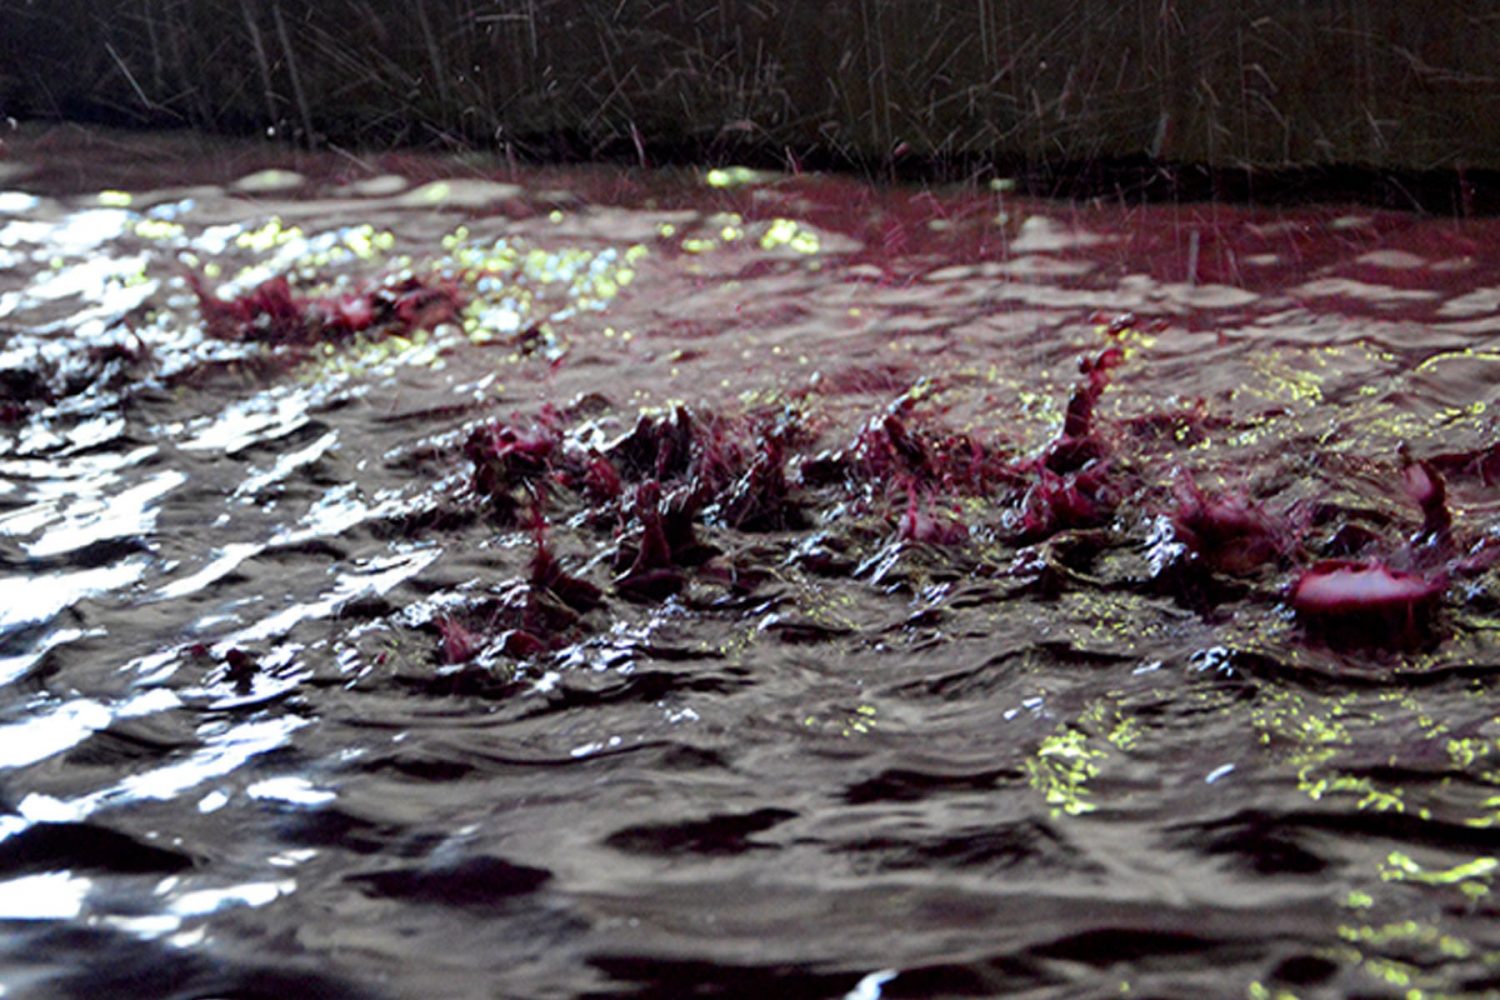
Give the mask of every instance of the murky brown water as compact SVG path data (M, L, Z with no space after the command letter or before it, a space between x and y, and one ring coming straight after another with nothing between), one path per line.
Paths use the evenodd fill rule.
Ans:
M205 149L179 137L88 139L64 132L11 137L0 178L0 976L4 996L938 996L1469 995L1500 990L1493 882L1500 783L1496 574L1480 565L1455 576L1434 616L1401 642L1330 640L1289 611L1286 589L1303 566L1339 554L1421 565L1407 541L1423 519L1401 488L1400 444L1446 475L1458 553L1485 546L1500 524L1495 404L1500 371L1500 226L1330 208L1132 207L1031 202L998 190L889 190L847 179L504 171L479 164ZM616 500L517 476L518 507L477 493L465 442L490 423L555 437L548 475L570 454L623 460L639 414L668 419L680 403L696 452L723 447L750 464L775 423L789 515L754 520L723 493L692 508L704 558L640 585L628 570L647 511L630 481ZM462 322L305 351L207 336L188 273L231 296L278 274L329 300L409 275L463 290ZM1083 359L1121 349L1093 421L1102 499L1091 516L1028 522ZM1185 558L1169 519L1187 479L1260 508L1282 557L1228 573ZM531 493L541 496L549 550L603 593L599 607L563 608L534 580ZM461 623L471 649L445 646L448 623Z

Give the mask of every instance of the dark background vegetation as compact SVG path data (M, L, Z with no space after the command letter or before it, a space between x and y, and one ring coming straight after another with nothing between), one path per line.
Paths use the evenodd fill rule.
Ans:
M53 118L275 134L307 144L483 146L530 159L737 159L764 163L967 164L986 158L1009 163L1186 163L1223 170L1322 166L1457 174L1500 167L1500 11L1474 0L714 0L0 0L0 111L18 119Z

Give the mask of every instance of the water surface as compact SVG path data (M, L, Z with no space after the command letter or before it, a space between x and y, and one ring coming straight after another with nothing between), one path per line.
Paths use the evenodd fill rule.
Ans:
M1036 202L994 185L927 191L815 176L510 170L496 164L201 147L179 137L87 137L59 131L9 139L0 192L0 978L8 996L936 996L1469 995L1500 989L1493 886L1500 775L1496 577L1488 569L1457 579L1412 643L1330 642L1288 609L1287 585L1315 559L1342 554L1405 560L1422 515L1401 490L1399 446L1444 470L1460 549L1484 545L1500 524L1495 414L1500 288L1497 226L1333 206L1292 208ZM767 527L700 513L696 535L715 551L667 595L627 595L613 561L631 536L633 509L547 492L547 546L604 600L526 647L502 635L535 553L530 507L508 514L477 492L464 444L478 427L555 428L570 447L606 453L645 416L666 419L681 405L701 429L796 422L784 466L799 518ZM330 300L405 278L452 283L466 303L455 321L292 351L210 336L187 275L231 298L277 276ZM1058 437L1081 358L1123 351L1094 417L1114 502L1096 523L1018 534L1028 463ZM924 492L896 480L829 489L810 473L818 456L847 455L891 413L931 446L962 438L1004 463L1000 488ZM1248 574L1174 577L1164 524L1186 479L1264 509L1287 555ZM967 535L923 542L902 535L911 504ZM478 647L450 656L439 624L465 622Z

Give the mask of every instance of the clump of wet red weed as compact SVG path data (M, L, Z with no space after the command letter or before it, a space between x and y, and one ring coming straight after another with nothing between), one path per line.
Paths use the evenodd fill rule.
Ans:
M1066 408L1064 422L1057 437L1034 459L1016 467L1029 474L1031 481L1018 506L1007 518L1014 539L1024 542L1036 542L1063 531L1097 527L1109 521L1120 499L1119 477L1110 467L1111 448L1096 426L1095 413L1098 402L1109 383L1110 373L1124 358L1119 346L1112 346L1097 354L1079 359L1081 380L1075 385Z
M218 340L258 342L274 346L309 347L320 343L339 342L366 331L403 334L458 319L464 298L457 284L448 280L411 277L352 293L322 297L298 295L285 276L275 276L227 300L209 289L197 273L189 273L186 278L197 299L207 332Z
M494 512L507 521L513 520L525 497L523 493L535 493L542 481L552 476L561 454L562 440L555 413L548 409L531 427L519 428L509 424L491 423L480 426L470 433L463 446L464 453L473 465L472 488L476 494L488 500Z
M700 602L703 587L730 586L743 596L767 578L766 567L740 562L738 551L823 575L870 576L863 568L878 564L880 580L912 544L934 549L931 560L958 558L970 573L1034 577L1030 590L1050 598L1079 581L1099 554L1140 544L1152 572L1117 581L1120 585L1168 595L1206 614L1224 602L1274 594L1272 578L1310 560L1293 515L1273 512L1235 492L1205 492L1184 472L1168 492L1148 484L1136 469L1144 457L1124 447L1147 440L1183 448L1203 440L1213 419L1202 402L1157 420L1135 418L1122 435L1099 420L1100 402L1125 354L1121 341L1082 356L1057 435L1034 454L1019 454L999 433L947 428L932 386L918 383L864 421L841 446L828 447L796 407L729 417L680 405L642 416L611 441L596 424L547 409L527 423L490 422L471 430L463 449L472 464L471 491L503 525L516 526L523 507L549 505L574 528L596 536L611 578L598 584L561 571L549 552L540 515L533 514L536 552L524 599L498 618L507 650L529 655L551 649L584 625L582 618L613 596L633 603ZM1374 644L1396 644L1429 623L1446 587L1444 574L1371 558L1358 563L1319 563L1304 571L1286 598L1311 632L1344 634L1349 621ZM1411 550L1452 554L1452 522L1436 463L1407 461L1402 470L1403 485L1424 516ZM997 546L1024 546L1009 563L994 559ZM1154 525L1149 538L1127 539L1130 524ZM1498 543L1471 562L1500 562ZM1377 630L1366 618L1391 625Z
M472 660L482 646L483 640L457 617L449 615L434 618L433 625L439 635L443 662L450 664L459 664Z
M1260 506L1241 496L1205 493L1191 478L1182 477L1175 490L1176 505L1168 516L1175 537L1183 546L1189 557L1200 561L1215 572L1238 576L1251 575L1264 566L1278 564L1287 558L1292 543L1289 526L1269 514Z
M501 527L518 527L529 506L537 553L521 611L498 616L493 625L530 637L522 646L536 652L550 647L549 630L566 629L605 599L605 590L578 577L557 574L537 511L547 505L575 527L601 534L614 597L648 604L686 594L693 580L743 591L766 574L727 558L724 547L704 541L703 531L715 532L734 550L760 535L773 547L781 536L816 529L854 565L874 523L876 539L951 548L969 545L973 534L960 505L970 503L972 515L994 514L983 532L1030 541L1107 521L1115 506L1105 445L1093 426L1094 408L1120 355L1113 349L1086 360L1060 437L1041 455L1020 459L997 441L947 429L920 402L926 391L914 386L863 424L842 448L821 448L801 411L793 407L728 417L683 406L640 415L627 431L610 440L596 426L548 408L526 421L491 421L472 429L461 446L472 467L470 491ZM538 612L559 606L565 613L545 623L535 621Z
M528 578L517 582L499 597L433 617L430 625L438 634L441 660L450 666L472 662L491 647L503 655L521 659L554 649L575 638L583 617L601 605L605 596L596 585L569 572L551 549L545 517L538 503L530 513L530 531L533 550Z

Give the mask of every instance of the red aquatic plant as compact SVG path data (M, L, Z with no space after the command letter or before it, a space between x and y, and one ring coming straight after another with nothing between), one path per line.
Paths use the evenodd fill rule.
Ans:
M473 659L484 645L482 638L470 629L456 617L450 615L437 618L432 622L440 637L443 661L448 664L459 664Z
M839 450L825 450L801 460L796 475L801 486L811 489L838 486L850 491L895 494L895 500L909 483L928 493L980 496L991 494L1000 484L1015 480L1016 472L1004 457L968 435L924 428L912 410L910 391L865 423L849 445Z
M1011 525L1013 535L1019 542L1034 542L1066 530L1096 527L1108 520L1114 509L1114 498L1110 490L1107 469L1102 461L1096 460L1076 472L1061 476L1043 465L1036 470L1036 480L1023 497Z
M1412 458L1405 446L1400 450L1402 488L1423 512L1423 525L1408 547L1392 559L1338 560L1323 561L1302 572L1292 586L1288 599L1302 621L1331 637L1363 644L1409 644L1420 637L1449 586L1450 572L1462 572L1470 565L1463 560L1449 560L1453 552L1452 519L1446 500L1446 482L1433 464ZM1419 567L1418 571L1396 568L1391 563Z
M391 322L398 332L408 332L420 329L430 329L444 323L457 322L466 298L456 282L448 279L432 280L412 276L392 285L380 286L362 296L347 296L335 303L331 311L350 319L369 315L372 322ZM322 300L324 310L329 309L328 300Z
M623 596L633 599L660 599L681 590L686 581L683 558L696 543L693 537L691 516L685 508L674 508L663 501L661 484L652 478L637 486L634 497L634 517L639 527L632 550L622 542L617 559L622 562L628 559L628 567L615 581L615 588ZM673 533L678 536L674 547Z
M1360 561L1335 560L1319 562L1299 575L1290 592L1290 603L1302 620L1330 637L1362 644L1409 644L1421 635L1448 586L1446 574L1432 577L1395 570L1379 560Z
M1173 534L1192 556L1214 571L1235 575L1247 575L1263 567L1280 561L1288 554L1289 542L1285 528L1274 521L1259 507L1240 497L1205 494L1190 477L1183 476L1175 490L1177 505L1169 516Z
M580 622L582 616L602 605L604 598L599 588L566 570L553 553L548 540L546 520L539 503L532 507L530 527L533 547L528 580L516 582L501 598L467 610L464 620L452 613L435 619L432 624L440 636L442 660L450 665L469 661L488 646L515 658L525 658L558 647ZM481 622L477 629L467 623Z
M187 279L198 300L207 331L211 336L226 340L253 340L274 344L305 341L314 334L315 315L309 312L309 301L294 295L285 276L276 276L231 299L224 299L208 290L197 273L189 273Z
M225 678L242 692L248 693L253 686L254 678L261 673L262 668L254 656L235 646L225 653Z
M551 423L538 423L529 428L519 429L509 424L493 422L480 426L471 432L464 445L465 454L475 466L473 485L477 493L492 496L528 484L547 475L561 445L561 435Z
M584 614L603 604L603 592L590 582L566 572L553 554L547 540L546 523L539 507L534 509L532 529L533 543L533 554L530 567L530 584L533 595L551 595L572 611Z
M941 546L961 545L969 540L968 527L950 515L941 513L933 514L913 483L908 488L908 504L898 526L898 536L904 540Z
M633 483L651 478L663 481L681 476L688 472L692 462L697 431L692 413L685 406L677 406L668 414L660 415L642 414L630 432L608 446L604 453L623 477Z
M724 489L715 511L715 519L728 527L751 532L787 530L804 526L806 522L800 506L793 498L785 473L785 449L780 436L773 433L760 437L757 456L746 471Z
M1420 508L1424 518L1422 527L1413 540L1414 545L1430 546L1445 551L1451 550L1453 544L1452 533L1452 517L1447 505L1446 482L1431 462L1413 459L1403 444L1400 453L1403 462L1402 481L1406 493Z
M861 444L866 445L866 463L871 473L884 474L899 470L906 477L925 482L934 477L933 460L926 442L918 435L911 432L907 424L893 407L870 424L861 438Z
M362 291L329 297L312 297L295 294L286 276L275 276L228 300L209 290L199 275L190 272L186 279L197 298L208 334L219 339L303 346L326 341L337 341L378 326L385 332L403 334L458 319L464 298L456 283L446 280L430 281L414 277Z
M1114 512L1116 497L1107 459L1109 448L1096 431L1094 417L1095 407L1109 380L1109 372L1124 358L1119 347L1110 347L1096 355L1080 358L1079 367L1083 378L1071 394L1060 433L1037 458L1014 465L1009 474L1032 480L1010 520L1011 531L1018 541L1033 542L1065 530L1095 527L1105 522Z
M618 472L607 459L597 455L591 457L582 478L584 489L597 500L614 500L621 496L623 489L623 484Z
M1090 462L1102 457L1108 450L1095 433L1094 414L1098 402L1108 384L1111 370L1123 360L1123 352L1117 347L1111 347L1094 356L1080 359L1080 371L1084 378L1075 386L1066 408L1063 426L1058 436L1043 453L1042 464L1054 473L1067 473L1077 471Z

